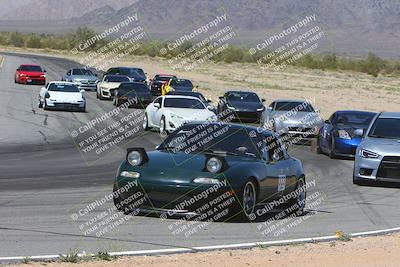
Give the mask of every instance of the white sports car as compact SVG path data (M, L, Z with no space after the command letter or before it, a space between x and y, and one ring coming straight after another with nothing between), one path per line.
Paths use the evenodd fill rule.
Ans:
M159 128L160 133L171 132L187 122L206 121L217 121L217 116L205 104L196 97L176 95L167 95L165 96L161 96L157 98L151 103L147 107L145 111L145 116L143 124L143 128L147 130L151 128Z
M75 110L85 112L86 108L86 100L84 94L84 90L79 90L77 86L73 83L69 82L57 81L49 82L45 87L41 88L39 95L39 108L42 108L46 110L50 109L71 110Z
M119 87L119 85L123 82L130 82L131 80L128 76L120 75L105 75L102 80L102 81L97 84L97 89L96 93L97 97L98 98L102 100L107 99L112 99L115 89Z

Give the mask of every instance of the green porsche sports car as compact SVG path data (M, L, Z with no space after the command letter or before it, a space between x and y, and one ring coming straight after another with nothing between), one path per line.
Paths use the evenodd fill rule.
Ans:
M300 161L290 156L276 135L272 132L249 126L211 122L185 124L172 133L153 151L148 152L143 148L128 148L126 158L120 166L115 181L113 194L115 207L126 214L135 213L159 215L163 218L175 216L184 216L188 219L211 221L216 220L220 221L235 218L247 218L253 220L257 217L282 205L292 207L292 211L301 214L305 206L306 190L304 170Z

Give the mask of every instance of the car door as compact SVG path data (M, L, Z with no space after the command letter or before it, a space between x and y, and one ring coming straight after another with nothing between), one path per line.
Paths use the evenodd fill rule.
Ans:
M153 103L149 105L149 109L150 111L148 115L151 120L151 123L156 126L159 126L161 117L161 113L160 111L162 106L163 98L161 97L159 97L155 99ZM160 108L155 107L154 104L157 103L160 105Z
M334 131L333 121L334 121L336 117L336 113L335 113L331 115L331 117L327 120L325 121L321 131L320 145L324 151L329 151L330 147L330 141L332 137L333 129Z
M296 180L295 175L290 167L290 162L291 158L287 155L286 151L283 146L274 135L266 136L266 140L264 141L265 145L262 149L263 159L265 163L266 175L260 182L260 188L262 191L261 193L268 197L260 200L265 203L278 198L289 192L292 185Z
M43 102L45 98L45 95L47 91L47 89L49 85L49 83L44 87L42 87L39 93L39 97L40 101L41 101Z

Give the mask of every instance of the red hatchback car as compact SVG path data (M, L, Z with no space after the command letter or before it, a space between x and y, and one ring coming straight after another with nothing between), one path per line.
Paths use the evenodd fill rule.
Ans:
M22 64L24 65L20 65L16 71L15 76L15 83L32 84L43 84L43 86L46 82L46 77L45 73L46 71L42 69L39 65L27 64Z

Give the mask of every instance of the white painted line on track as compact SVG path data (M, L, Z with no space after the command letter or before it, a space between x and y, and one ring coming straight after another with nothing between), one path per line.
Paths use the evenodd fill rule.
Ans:
M306 238L283 240L260 242L242 243L226 245L202 246L198 247L186 248L158 249L154 250L141 250L133 251L111 252L108 254L111 256L134 256L155 255L159 255L195 252L230 249L245 249L264 245L271 246L278 246L303 243L320 242L332 241L340 239L335 235L330 236L326 236ZM400 231L400 227L394 228L362 232L350 234L351 237L358 237L376 235L386 234ZM34 260L55 260L61 257L58 255L40 255L38 256L30 256L29 259ZM0 262L11 261L21 261L28 257L26 256L15 256L13 257L0 257ZM78 257L95 256L94 254L85 254L79 253Z
M1 63L0 64L0 68L4 67L3 66L3 64L5 60L4 56L2 56Z

